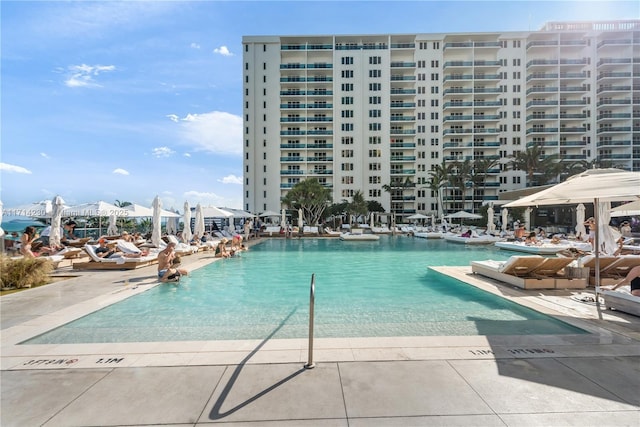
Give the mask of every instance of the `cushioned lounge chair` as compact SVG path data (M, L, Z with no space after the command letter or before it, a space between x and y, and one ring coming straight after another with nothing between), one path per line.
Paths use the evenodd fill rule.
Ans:
M571 258L545 258L543 263L531 272L532 275L537 276L554 278L555 288L562 289L583 289L587 287L587 278L577 278L567 277L564 273L564 269L570 265L573 261Z
M306 236L318 236L319 232L319 230L317 226L303 226L303 235Z
M635 315L636 316L640 316L640 297L634 296L629 293L630 286L624 286L614 290L610 290L600 289L600 294L603 298L607 308Z
M618 279L622 278L626 276L630 269L636 266L640 266L640 255L622 255L624 256L619 256L617 261L611 264L605 268L601 270L603 276Z
M473 273L478 274L524 289L551 289L555 288L555 279L552 277L547 277L535 274L535 269L542 266L546 259L536 255L534 256L512 256L506 261L495 261L491 260L483 261L473 261L471 264Z
M98 257L95 251L97 246L86 244L84 248L91 260L87 262L77 262L73 264L73 269L81 270L90 269L100 270L111 269L134 269L146 266L151 265L157 262L157 253L145 256L133 257L126 257L102 258Z
M281 227L279 226L267 226L261 234L263 236L267 236L271 237L275 236L279 236L280 234Z

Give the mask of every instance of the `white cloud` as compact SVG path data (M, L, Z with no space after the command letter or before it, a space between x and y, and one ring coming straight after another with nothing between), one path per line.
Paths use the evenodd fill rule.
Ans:
M168 147L164 146L166 147L157 147L152 150L152 155L157 158L169 157L175 153L175 152Z
M121 168L117 168L111 173L123 175L127 175L131 174L126 170Z
M40 154L41 157L48 159L50 158L46 153L42 152Z
M180 129L179 131L182 142L192 147L198 151L205 151L219 154L242 155L242 117L224 112L214 111L214 112L199 114L189 114L180 121Z
M23 167L0 162L0 170L3 171L10 173L32 174L33 173L29 170Z
M194 49L199 49L201 48L200 44L193 42L195 43L191 43L190 47Z
M234 54L230 52L227 46L222 46L218 48L215 48L213 51L214 53L219 54L223 56L234 56Z
M83 64L81 65L72 65L67 68L67 80L65 80L65 85L69 87L98 87L101 86L94 81L94 77L97 77L100 73L113 71L117 68L113 65L92 65Z
M203 206L220 206L224 205L225 199L221 196L214 193L207 192L203 192L192 190L184 193L185 199L189 202L190 206L195 206L199 203Z
M165 117L167 117L172 121L177 123L179 121L179 117L177 115L173 114L170 114Z
M242 185L242 177L238 177L232 174L231 174L217 181L222 183L225 184L238 184Z
M182 155L185 157L186 157L190 158L191 156L191 154L187 152Z

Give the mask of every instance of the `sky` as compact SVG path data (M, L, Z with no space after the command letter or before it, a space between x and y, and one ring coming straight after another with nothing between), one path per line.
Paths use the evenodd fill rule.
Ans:
M548 21L574 21L640 18L640 1L434 1L63 1L0 1L1 60L0 77L0 198L5 209L60 196L70 205L103 200L108 202L125 201L149 206L158 194L165 208L181 208L186 200L193 205L242 208L242 37L252 35L375 34L482 32L538 30Z

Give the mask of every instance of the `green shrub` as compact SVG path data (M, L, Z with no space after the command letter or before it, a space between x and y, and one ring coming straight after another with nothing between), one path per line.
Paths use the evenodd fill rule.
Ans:
M49 275L54 269L52 262L46 259L38 258L25 258L13 259L3 254L0 258L0 286L3 288L27 288L44 284L50 280Z

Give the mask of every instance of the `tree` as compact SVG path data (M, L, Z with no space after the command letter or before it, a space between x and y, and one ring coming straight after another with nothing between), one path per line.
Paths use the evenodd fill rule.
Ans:
M486 176L489 170L495 167L498 162L498 157L484 157L474 160L471 166L470 174L469 176L471 181L472 187L472 213L476 212L475 211L475 199L476 191L478 187L482 186L484 187Z
M402 198L404 195L404 190L407 188L411 188L415 186L410 177L407 177L403 182L402 177L392 177L392 178L389 184L383 184L382 189L390 194L390 206L393 206L393 200L394 196ZM391 208L390 212L394 213L394 209Z
M432 191L436 193L438 207L437 211L438 217L440 214L440 209L442 209L442 213L444 213L444 206L442 196L442 189L449 181L449 175L451 166L446 164L444 159L440 165L436 165L433 169L428 172L430 176L428 183L428 188Z
M549 177L544 175L550 170L557 170L554 166L558 158L556 154L548 156L544 155L544 148L536 143L524 151L519 151L514 154L509 162L509 166L514 170L520 170L525 171L527 177L526 186L529 187L536 185L540 185L540 181L545 181ZM540 180L536 180L536 176L540 177Z
M368 213L368 206L363 194L359 189L354 194L352 198L352 202L350 204L350 212L352 212L357 216L355 217L362 216L366 216Z
M283 204L290 209L302 209L304 222L307 224L318 224L331 199L331 195L330 190L322 186L315 177L295 184L282 200Z
M465 195L468 182L470 178L471 168L471 163L469 159L467 159L462 162L457 161L452 164L451 169L449 173L449 181L453 187L457 188L460 194L462 202L462 208L464 211L465 199Z

